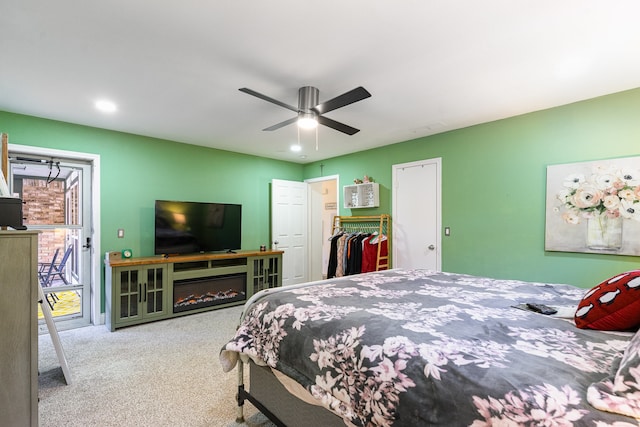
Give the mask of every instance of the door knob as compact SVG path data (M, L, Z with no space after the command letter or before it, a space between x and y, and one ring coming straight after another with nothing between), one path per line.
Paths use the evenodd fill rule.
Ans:
M435 250L435 246L432 244L433 245L429 245L428 248L430 250Z

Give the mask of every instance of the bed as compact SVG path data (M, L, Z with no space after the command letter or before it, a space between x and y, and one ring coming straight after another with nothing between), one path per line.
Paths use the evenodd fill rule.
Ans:
M238 367L240 420L243 399L248 399L278 425L395 426L615 426L639 426L640 410L640 338L632 331L602 331L577 328L574 319L575 310L587 290L566 285L501 280L435 271L393 269L262 291L246 302L238 329L218 355L225 373ZM545 315L527 310L525 303L547 304L559 310L555 315ZM250 368L250 390L246 389L242 372Z

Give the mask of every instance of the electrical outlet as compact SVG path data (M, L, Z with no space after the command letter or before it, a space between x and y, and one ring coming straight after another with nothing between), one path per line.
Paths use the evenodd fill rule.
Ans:
M117 237L120 238L124 238L124 229L118 229L117 232Z

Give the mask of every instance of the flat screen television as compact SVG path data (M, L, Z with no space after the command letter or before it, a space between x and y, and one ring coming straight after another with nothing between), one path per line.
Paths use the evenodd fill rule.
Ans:
M237 204L155 200L155 255L170 255L238 250L241 246L242 205Z

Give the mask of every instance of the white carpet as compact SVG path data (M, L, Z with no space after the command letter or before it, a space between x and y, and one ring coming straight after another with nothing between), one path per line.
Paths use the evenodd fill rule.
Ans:
M121 329L111 333L103 325L59 332L72 377L71 386L66 384L50 338L48 334L39 336L39 411L40 427L133 426L175 426L194 427L215 426L228 427L273 425L249 403L245 404L246 424L237 424L235 398L237 381L236 372L222 373L217 354L226 341L233 336L242 307L233 307Z

